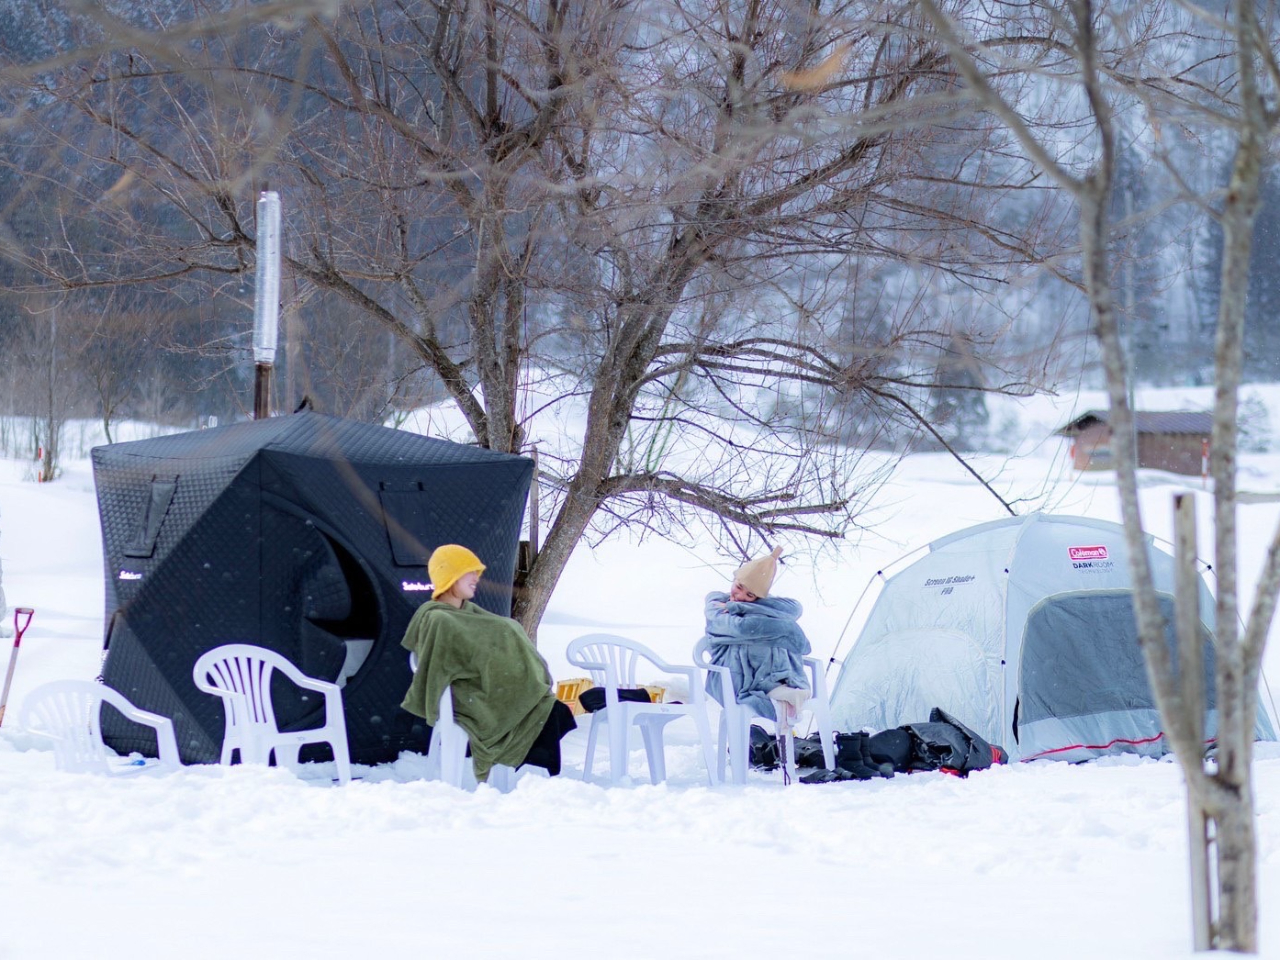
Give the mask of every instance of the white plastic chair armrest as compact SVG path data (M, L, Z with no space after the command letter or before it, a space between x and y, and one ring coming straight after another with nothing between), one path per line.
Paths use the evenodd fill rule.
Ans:
M736 694L731 671L726 667L713 664L707 664L700 668L709 673L714 672L720 675L722 680L721 688L721 692L732 704L736 705Z
M332 682L306 676L304 673L289 678L297 685L306 689L328 694L333 691L340 691L340 688Z
M154 725L157 739L158 759L161 764L178 767L182 765L172 721L168 718L150 714L158 720Z
M690 693L690 699L694 705L702 704L706 698L706 692L701 682L700 669L696 666L681 666L665 665L666 672L671 675L684 677L687 681Z
M810 671L812 685L811 696L821 696L824 700L827 699L827 691L825 675L825 670L821 661L814 657L804 657L804 664Z
M316 730L321 728L336 724L336 718L341 718L345 721L345 714L341 691L341 688L332 682L310 677L299 672L296 676L288 676L299 687L321 693L325 700L325 724ZM307 731L295 731L301 733Z
M116 703L110 704L131 720L154 727L163 724L171 724L170 718L144 710L136 708L131 708L128 710L122 710ZM109 702L104 699L104 702Z
M129 720L153 728L156 734L158 759L161 764L172 766L182 766L176 742L173 723L170 718L134 706L122 695L106 687L101 693L101 702L110 705Z

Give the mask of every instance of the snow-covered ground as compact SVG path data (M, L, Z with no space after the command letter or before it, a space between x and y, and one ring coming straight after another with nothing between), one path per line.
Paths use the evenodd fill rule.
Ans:
M747 786L708 788L687 722L671 727L666 785L647 784L638 740L631 759L637 782L620 788L580 781L586 724L566 739L566 776L524 776L510 795L484 787L468 794L423 779L420 757L356 771L361 779L342 789L270 768L198 766L173 774L116 779L56 773L51 752L14 722L25 693L46 680L97 674L102 634L103 570L92 478L82 442L57 484L35 484L26 461L0 460L0 558L7 603L37 609L23 642L0 744L0 959L88 956L107 958L338 957L653 957L1106 958L1134 960L1191 956L1184 801L1179 768L1171 762L1110 759L1079 766L1045 762L994 769L960 780L935 773L785 789L777 775L752 772ZM871 602L855 605L876 572L946 532L1005 515L1001 505L946 456L910 456L878 496L861 538L812 557L798 550L781 572L774 590L801 600L816 655L844 657ZM599 628L627 634L684 663L700 631L702 595L726 584L734 566L697 544L617 539L574 554L538 638L556 676L573 676L562 655L570 638ZM1102 398L1084 396L991 407L1017 455L976 457L973 464L1018 508L1119 519L1110 477L1072 472L1052 431ZM1260 745L1255 769L1260 853L1262 956L1280 959L1280 745ZM1203 543L1209 543L1209 501L1199 479L1147 473L1142 486L1148 529L1167 538L1174 490L1200 493ZM1241 546L1246 590L1280 516L1280 502L1241 505ZM1280 494L1280 455L1261 453L1242 458L1242 489ZM1207 391L1181 391L1138 397L1148 409L1205 408ZM1280 390L1255 389L1280 425ZM1280 681L1280 639L1269 649L1268 672Z

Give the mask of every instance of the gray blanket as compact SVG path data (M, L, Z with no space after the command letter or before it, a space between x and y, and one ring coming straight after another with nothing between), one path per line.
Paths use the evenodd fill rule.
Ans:
M727 593L711 592L705 600L706 638L710 646L712 663L729 668L738 703L748 706L759 716L776 720L775 708L766 694L781 684L809 690L802 659L812 648L798 621L803 609L797 601L781 597L765 597L752 602L731 601ZM712 672L706 679L707 693L723 704L720 675Z

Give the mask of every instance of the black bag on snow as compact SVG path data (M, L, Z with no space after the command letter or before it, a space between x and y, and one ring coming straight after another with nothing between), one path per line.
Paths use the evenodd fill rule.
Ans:
M868 736L868 746L871 759L877 764L890 764L896 772L906 772L912 769L911 765L913 757L914 741L912 734L903 728L893 728Z
M908 732L912 739L911 770L942 770L964 776L970 771L985 769L996 763L1006 763L1006 756L1002 748L990 745L966 726L938 707L931 710L928 723L906 724L898 729Z
M772 770L777 768L780 764L778 748L776 738L758 725L751 724L749 728L749 762L752 767L764 770Z
M751 766L770 771L780 766L780 759L777 738L758 725L753 724L750 728L749 759ZM820 736L815 733L803 738L793 738L796 768L824 768L824 760Z
M823 768L825 764L820 736L816 732L804 738L794 738L794 746L796 766L800 768Z

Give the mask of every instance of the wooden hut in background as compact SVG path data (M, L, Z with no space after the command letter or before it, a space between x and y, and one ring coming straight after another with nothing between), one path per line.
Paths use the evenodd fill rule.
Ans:
M1205 412L1173 411L1139 411L1135 413L1137 439L1138 466L1189 475L1201 475L1207 460L1212 429L1212 414ZM1081 470L1114 469L1112 429L1109 422L1110 412L1105 410L1091 410L1074 419L1055 434L1072 440L1072 457L1075 468Z

